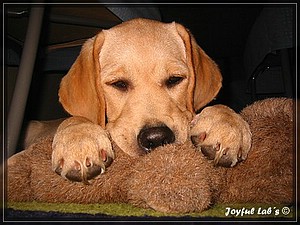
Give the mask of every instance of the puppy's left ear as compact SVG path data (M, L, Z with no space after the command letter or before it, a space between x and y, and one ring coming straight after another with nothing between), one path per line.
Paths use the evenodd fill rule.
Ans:
M99 81L100 73L100 69L99 56L104 40L103 32L101 32L96 36L87 40L82 47L80 54L65 77L61 81L59 93L59 99L65 110L73 116L82 116L97 124L101 125L103 128L105 125L105 101L102 89Z
M188 93L189 95L188 97L190 101L189 106L193 108L193 111L197 111L213 100L213 99L218 93L222 85L222 78L221 73L217 65L197 44L195 39L192 35L186 28L179 24L175 23L177 31L181 37L184 43L186 50L188 66L189 66L191 76Z

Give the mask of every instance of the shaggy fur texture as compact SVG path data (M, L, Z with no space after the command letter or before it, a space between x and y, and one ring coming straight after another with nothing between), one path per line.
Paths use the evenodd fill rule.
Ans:
M212 161L207 160L190 142L183 145L169 145L162 147L142 157L130 157L115 147L116 158L106 172L95 179L88 185L63 179L51 170L51 137L45 138L36 144L12 157L8 161L8 187L7 191L8 201L74 202L81 203L127 202L142 207L149 207L162 212L184 212L203 211L217 202L232 203L252 202L257 203L293 203L294 149L293 105L292 99L269 99L257 102L243 110L241 114L245 120L249 123L252 134L252 147L246 160L233 168L214 167Z

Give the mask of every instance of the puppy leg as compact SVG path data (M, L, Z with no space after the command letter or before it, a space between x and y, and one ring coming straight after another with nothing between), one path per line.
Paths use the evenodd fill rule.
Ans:
M52 169L63 177L73 181L82 181L87 184L89 180L103 172L107 166L109 166L114 158L114 154L108 134L103 128L82 117L72 117L67 119L59 126L54 138L52 148L53 149L52 156Z
M196 115L191 124L191 138L195 146L201 150L203 154L207 156L209 159L213 159L215 165L220 165L226 167L231 167L236 166L237 162L245 160L251 147L251 132L248 123L243 120L241 116L228 107L223 105L214 105L216 106L206 107L200 114Z

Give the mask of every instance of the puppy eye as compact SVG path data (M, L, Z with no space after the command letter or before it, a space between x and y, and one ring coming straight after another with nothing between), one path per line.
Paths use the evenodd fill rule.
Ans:
M169 88L171 88L177 85L183 81L184 79L184 77L174 76L172 76L166 80L165 85Z
M121 91L126 92L128 89L129 85L127 81L120 80L112 83L111 84L112 86L117 89Z

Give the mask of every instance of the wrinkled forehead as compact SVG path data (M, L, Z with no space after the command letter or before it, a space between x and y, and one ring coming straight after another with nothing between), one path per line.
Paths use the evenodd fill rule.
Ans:
M147 60L150 58L157 60L164 60L171 57L180 60L185 60L186 54L184 44L176 29L175 23L174 23L146 22L141 23L136 21L132 21L112 28L108 30L103 31L105 37L100 56L101 55L103 59L109 60L113 58L113 60L132 60L136 61Z

